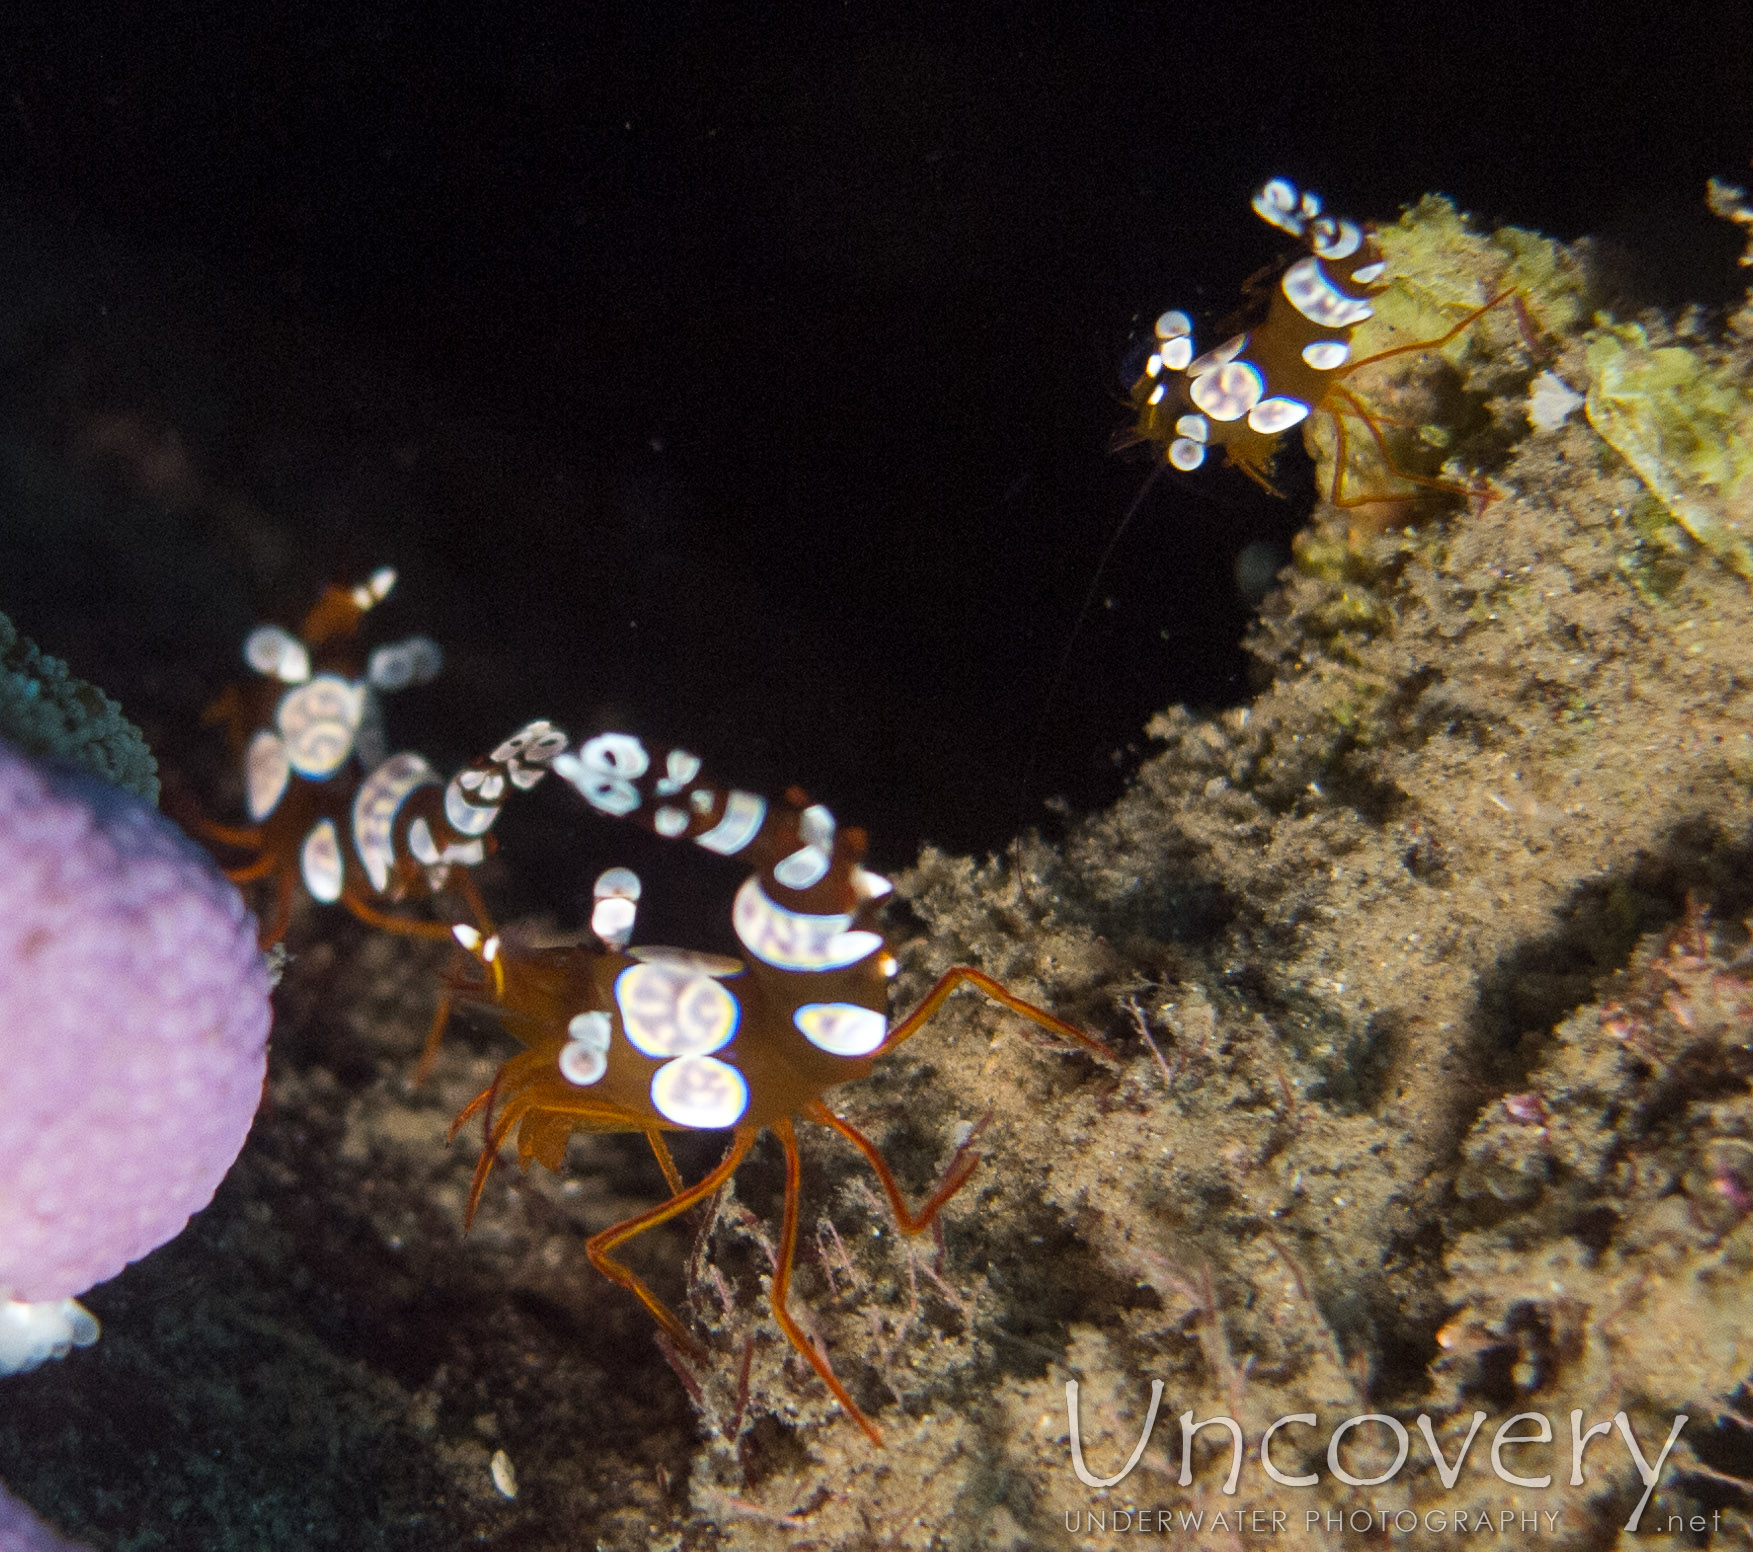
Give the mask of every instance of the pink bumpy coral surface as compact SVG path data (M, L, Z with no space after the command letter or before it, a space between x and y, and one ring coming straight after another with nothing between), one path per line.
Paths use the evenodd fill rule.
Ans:
M90 1552L84 1545L66 1540L48 1528L23 1505L0 1488L0 1552Z
M243 1144L261 1095L270 1020L269 982L252 921L238 893L202 852L154 808L96 779L37 765L0 743L0 1296L33 1302L77 1295L171 1238L207 1203Z

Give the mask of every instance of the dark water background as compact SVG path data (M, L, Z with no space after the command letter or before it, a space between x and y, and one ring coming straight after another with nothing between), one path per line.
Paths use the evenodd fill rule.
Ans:
M406 579L384 628L431 631L451 653L446 679L392 708L395 739L458 761L532 712L684 739L745 784L802 783L875 833L879 861L902 863L920 842L995 850L1054 793L1085 809L1115 793L1154 708L1235 701L1247 691L1235 557L1250 543L1284 547L1308 509L1307 469L1288 461L1282 503L1224 471L1158 485L1118 548L1025 782L1043 704L1099 553L1147 467L1108 448L1123 419L1118 363L1137 324L1171 303L1214 317L1275 246L1246 199L1266 175L1290 175L1345 212L1387 218L1424 191L1444 191L1484 218L1602 239L1636 292L1654 302L1722 304L1743 286L1734 233L1703 210L1705 177L1745 175L1753 147L1753 9L1745 5L1381 7L1027 3L1007 7L426 5L224 7L183 3L37 15L0 49L1 366L0 608L125 700L173 763L199 763L192 718L259 613L296 613L319 581L395 561ZM574 818L531 821L550 853Z

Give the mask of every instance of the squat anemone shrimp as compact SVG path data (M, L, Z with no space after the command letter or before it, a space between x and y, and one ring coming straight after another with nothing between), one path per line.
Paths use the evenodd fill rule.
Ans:
M1399 424L1369 407L1347 382L1355 373L1394 358L1442 349L1496 307L1517 300L1514 289L1503 291L1459 317L1445 333L1354 356L1354 332L1375 313L1374 300L1388 289L1387 263L1372 226L1324 213L1320 196L1275 178L1254 194L1252 208L1263 221L1300 240L1302 251L1263 270L1247 286L1248 327L1198 354L1190 316L1179 310L1164 312L1154 325L1155 347L1129 391L1136 418L1127 439L1159 446L1169 467L1191 473L1219 448L1227 461L1274 495L1270 467L1284 435L1320 414L1331 417L1338 446L1328 501L1344 509L1405 499L1400 493L1344 493L1343 485L1348 459L1347 420L1361 421L1391 478L1438 492L1489 499L1489 492L1408 470L1392 455L1382 427Z
M801 1117L840 1134L873 1169L903 1233L923 1234L972 1175L980 1159L968 1136L921 1207L911 1208L876 1145L825 1101L829 1088L870 1075L875 1062L922 1029L957 988L970 985L1014 1013L1102 1057L1112 1056L1105 1044L966 965L948 969L914 1010L891 1023L888 986L899 967L875 918L890 882L862 866L867 840L794 788L778 803L704 781L698 757L676 748L651 751L632 735L609 732L555 758L552 766L596 809L752 864L731 911L743 958L631 942L641 886L628 869L611 869L597 881L592 943L541 949L459 925L455 935L477 960L478 974L450 986L456 999L493 1011L524 1047L457 1118L452 1135L479 1114L485 1135L466 1210L471 1222L500 1148L515 1131L518 1162L560 1171L572 1132L643 1132L671 1188L668 1199L592 1236L585 1247L594 1267L638 1298L678 1349L704 1359L703 1346L649 1286L614 1254L620 1246L714 1196L732 1178L764 1130L778 1138L785 1172L781 1227L769 1297L775 1321L850 1417L879 1445L882 1436L787 1309L799 1219L800 1163L794 1122ZM693 1185L685 1184L664 1138L670 1132L717 1132L729 1139L721 1162Z
M470 872L492 848L491 831L507 795L540 783L566 738L544 723L531 723L446 781L415 751L386 755L376 707L379 694L427 681L438 672L443 658L437 644L420 635L363 653L356 640L360 622L393 588L396 573L385 567L359 586L327 588L295 634L277 625L260 625L245 638L242 655L258 677L247 685L230 687L210 706L207 719L224 723L243 769L248 826L230 826L189 814L187 826L214 846L244 853L250 859L226 870L235 884L263 880L273 885L273 909L259 931L264 950L284 938L299 887L318 904L339 904L367 925L408 936L452 942L451 923L398 914L389 907L455 890L482 931L491 931L490 916ZM449 1012L442 996L416 1075L429 1071Z
M284 937L298 886L319 904L340 904L366 924L407 935L449 940L451 926L388 913L382 907L457 887L482 925L489 919L467 870L485 858L502 801L511 789L535 786L564 742L533 723L445 783L423 757L409 750L387 756L378 714L378 695L432 679L443 663L439 646L423 635L378 647L363 659L355 637L361 620L394 587L395 571L384 567L356 587L329 586L295 633L270 623L250 631L242 656L258 677L245 686L230 685L208 709L206 720L225 724L234 753L242 759L248 826L231 826L192 816L189 826L212 844L249 854L250 860L227 870L233 882L272 881L275 905L260 934L264 949Z

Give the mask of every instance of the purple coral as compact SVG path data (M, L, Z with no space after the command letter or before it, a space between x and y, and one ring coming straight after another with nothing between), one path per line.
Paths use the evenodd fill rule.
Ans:
M23 1505L0 1488L0 1552L88 1552L84 1545L71 1542L58 1535L39 1520Z
M71 1298L177 1234L192 1213L206 1204L242 1146L260 1099L270 1018L269 978L241 897L202 853L147 803L95 778L35 764L0 742L0 1373L26 1368L96 1338L97 1323ZM85 1552L52 1532L0 1487L0 1552Z
M169 1239L208 1201L240 1149L259 1101L264 1076L270 985L251 921L237 892L206 857L154 808L95 778L37 765L0 743L0 1300L52 1303L84 1291ZM74 1341L96 1334L75 1324Z

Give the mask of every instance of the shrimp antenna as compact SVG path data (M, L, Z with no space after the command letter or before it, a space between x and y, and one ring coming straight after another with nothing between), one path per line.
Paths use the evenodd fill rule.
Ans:
M1069 677L1074 648L1091 613L1102 578L1119 544L1159 477L1170 465L1159 459L1110 535L1090 579L1082 604L1062 649L1056 671L1043 700L1041 710L1029 744L1018 788L1016 833L1011 847L1013 865L1023 903L1030 903L1022 854L1023 837L1029 808L1029 793L1038 767L1041 750L1050 718Z

